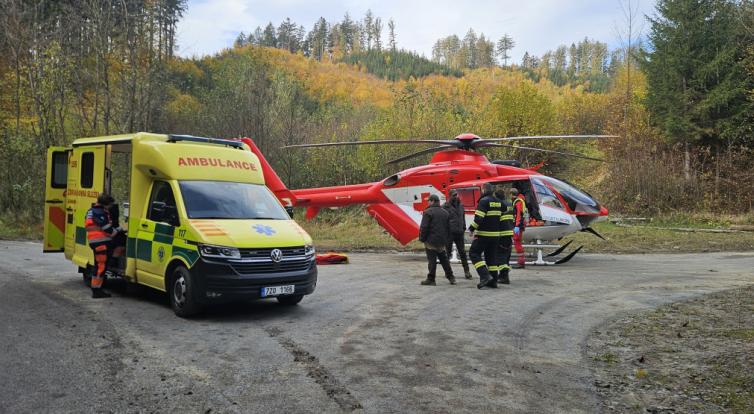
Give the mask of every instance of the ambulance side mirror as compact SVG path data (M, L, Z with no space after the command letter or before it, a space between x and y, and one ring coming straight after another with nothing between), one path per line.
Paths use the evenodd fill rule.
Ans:
M290 218L293 218L294 216L294 208L291 206L286 206L285 209L287 212Z

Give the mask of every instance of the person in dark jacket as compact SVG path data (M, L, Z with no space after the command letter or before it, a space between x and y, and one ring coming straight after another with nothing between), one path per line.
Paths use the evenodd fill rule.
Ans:
M428 272L427 279L421 282L421 285L436 285L435 281L437 262L439 260L443 268L446 277L453 286L456 282L446 252L446 247L450 237L450 221L448 212L440 206L440 201L437 195L433 194L428 197L429 205L423 214L420 230L419 240L424 243L428 262Z
M482 195L477 206L474 219L469 228L473 240L469 252L470 258L480 278L480 282L476 285L480 289L497 288L497 254L501 224L501 219L503 202L494 196L492 185L485 182L482 187Z
M447 245L447 257L451 257L453 245L454 243L458 251L458 255L464 270L464 275L466 279L472 279L466 253L464 235L466 228L464 207L459 198L456 190L450 190L449 195L449 200L444 204L443 208L449 213L450 229L451 235Z
M507 197L506 190L504 186L498 186L495 191L495 196L503 202L501 220L498 256L498 264L497 268L498 274L498 281L503 284L510 284L509 274L511 269L509 262L511 256L513 231L514 225L514 218L512 204L505 201Z

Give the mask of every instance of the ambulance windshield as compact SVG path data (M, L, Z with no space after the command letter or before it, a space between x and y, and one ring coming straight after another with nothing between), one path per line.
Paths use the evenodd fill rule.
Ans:
M179 181L180 187L188 218L193 219L263 219L286 220L290 217L269 189L265 185L217 181Z

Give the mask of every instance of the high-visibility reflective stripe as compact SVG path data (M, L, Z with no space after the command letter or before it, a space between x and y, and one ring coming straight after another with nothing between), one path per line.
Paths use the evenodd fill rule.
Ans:
M471 225L471 227L475 229L478 228L478 224L475 222L474 221Z
M111 237L101 237L97 238L91 238L87 241L90 243L97 243L104 242L112 240Z
M497 216L501 215L501 212L496 210L492 210L487 212L487 216Z
M502 205L502 203L498 202L490 202L489 205L491 207L501 207Z
M499 266L488 266L489 271L491 271L492 272L501 270L501 267Z
M475 213L475 215L480 217L484 217L486 216L486 212L480 210L476 210Z
M100 229L105 230L106 230L112 227L112 225L108 223L108 224L105 225Z
M473 264L474 268L477 269L478 269L483 266L486 266L486 262L485 261L481 261Z
M500 266L499 270L510 270L512 269L511 266L507 265L503 265L501 266Z
M514 216L509 214L506 214L501 216L501 221L506 220L514 220Z
M512 230L505 230L507 231L502 231L500 232L500 236L512 236L514 234Z
M475 234L479 236L488 237L497 237L499 236L499 232L491 231L476 231Z

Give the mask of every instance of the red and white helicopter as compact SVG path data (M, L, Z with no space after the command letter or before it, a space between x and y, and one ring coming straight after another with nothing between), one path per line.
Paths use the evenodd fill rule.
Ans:
M368 213L391 235L404 245L418 237L422 213L431 194L436 194L444 202L450 189L456 190L465 209L467 225L472 221L483 183L503 184L517 188L526 198L530 218L524 236L524 242L533 247L539 247L536 264L558 264L570 260L581 248L555 262L544 262L541 247L559 248L550 257L558 256L568 246L547 245L577 231L587 231L603 238L589 226L607 218L608 210L583 191L566 182L537 173L541 164L531 168L522 168L518 161L490 161L477 150L487 147L501 147L544 152L601 161L595 158L582 155L502 143L514 141L548 139L588 139L613 137L604 135L572 135L515 137L483 139L467 132L451 140L425 139L364 141L294 145L283 148L331 147L348 145L423 144L431 147L388 162L392 165L424 154L435 152L429 164L407 169L376 182L361 184L293 190L287 188L251 139L241 138L260 159L267 185L286 206L307 208L306 219L314 219L321 208L334 208L363 203Z

